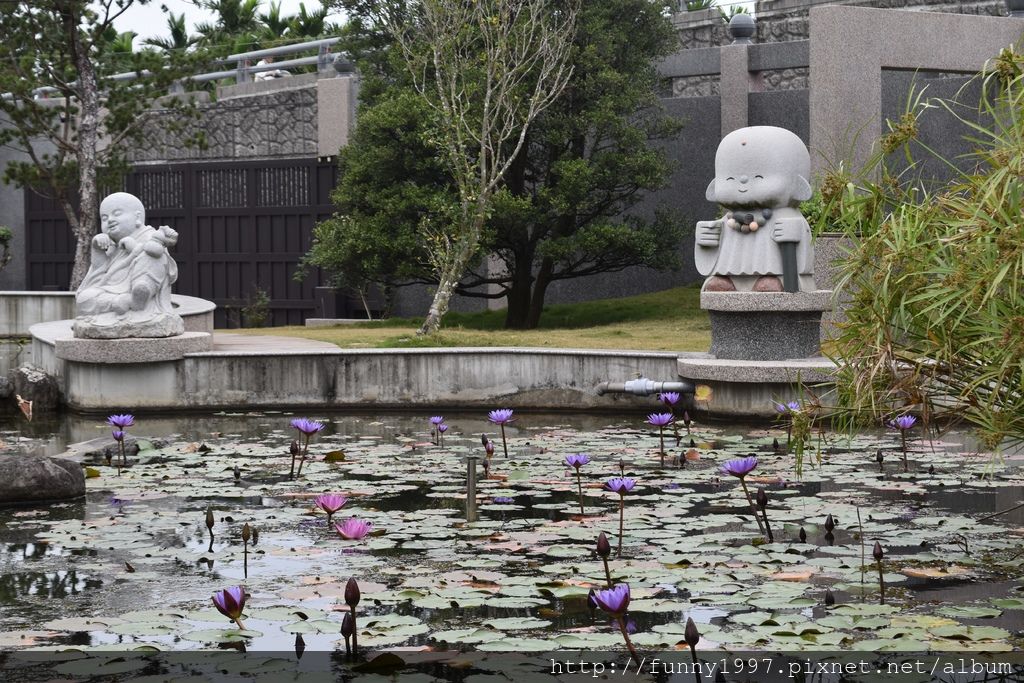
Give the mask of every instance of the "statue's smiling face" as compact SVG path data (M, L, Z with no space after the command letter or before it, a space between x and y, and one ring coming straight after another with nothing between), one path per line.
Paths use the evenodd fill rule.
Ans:
M103 231L109 235L112 240L118 242L124 238L133 234L139 226L140 217L129 203L115 199L111 199L101 203L100 214L101 222Z
M757 207L776 207L788 204L791 191L790 175L775 168L771 162L762 155L740 147L727 159L719 158L716 170L715 191L717 201L726 206Z

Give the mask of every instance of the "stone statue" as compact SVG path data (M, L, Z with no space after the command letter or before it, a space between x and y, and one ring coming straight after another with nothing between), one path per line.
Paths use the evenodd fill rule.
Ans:
M177 242L177 232L166 226L156 228L146 225L144 208L139 198L127 193L119 192L107 196L100 205L101 233L93 237L90 268L76 294L77 316L74 325L74 335L81 338L110 339L133 337L168 337L182 334L185 330L182 318L174 312L171 303L171 285L177 280L177 265L167 249Z
M707 277L702 291L723 291L792 292L817 290L813 279L814 255L809 226L799 209L799 203L810 198L812 193L809 183L810 161L808 150L798 136L785 129L767 126L755 126L736 130L725 136L718 148L715 160L715 177L707 188L706 199L719 203L728 211L719 220L698 222L696 228L695 260L698 272Z

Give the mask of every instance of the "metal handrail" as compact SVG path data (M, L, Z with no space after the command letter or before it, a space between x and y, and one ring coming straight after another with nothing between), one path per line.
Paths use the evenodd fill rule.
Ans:
M317 65L319 71L326 71L330 66L330 47L341 40L337 37L333 37L236 54L214 61L215 64L235 64L235 69L197 74L184 78L185 81L204 82L234 77L237 83L244 83L251 80L251 75L258 72L293 67ZM250 60L281 55L298 53L315 49L319 52L317 56L303 57L265 65L250 65ZM141 74L133 71L115 74L104 78L117 82L134 80ZM53 86L43 86L32 91L33 96L40 96L61 91ZM0 96L6 99L13 99L13 93L6 93ZM147 70L140 75L147 76L151 73ZM75 85L78 81L72 81L70 85ZM172 86L172 92L178 89Z

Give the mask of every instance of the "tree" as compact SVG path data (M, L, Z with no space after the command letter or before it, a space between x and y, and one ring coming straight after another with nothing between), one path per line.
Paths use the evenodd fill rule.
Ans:
M165 94L170 83L192 68L184 54L166 58L152 51L133 53L118 52L119 40L110 41L112 22L133 4L133 0L50 0L32 3L4 3L0 8L0 32L5 38L0 45L0 109L5 119L0 130L0 142L25 153L29 161L11 162L5 172L4 181L27 186L53 198L62 209L77 240L71 282L73 289L81 282L90 264L90 243L98 228L98 187L103 173L111 181L123 171L124 148L140 134L155 97ZM124 69L137 72L134 80L113 80L108 77Z
M507 299L506 327L537 327L550 283L635 266L662 268L678 266L681 222L661 213L649 219L628 215L647 191L663 186L670 169L664 153L651 147L650 142L677 134L680 124L664 114L656 94L659 83L654 62L676 50L677 38L659 3L642 0L595 0L582 5L571 53L573 71L565 93L532 123L523 146L496 193L482 239L483 250L494 255L487 273L481 258L455 288L459 295ZM330 240L317 240L309 257L330 272L360 273L362 278L389 286L401 280L429 282L433 276L424 258L428 246L417 234L420 221L434 222L455 188L430 143L432 110L412 105L412 86L397 73L372 24L363 23L363 2L346 4L351 19L344 45L358 56L364 79L360 117L351 142L340 154L341 179L334 200L344 221L330 224Z
M452 294L479 250L484 225L501 182L525 143L530 123L561 94L572 71L567 58L575 27L579 0L556 2L552 0L423 0L413 3L386 1L374 7L378 22L388 27L400 49L416 91L434 111L435 141L457 190L458 203L447 207L441 220L420 225L427 235L427 256L438 281L433 301L418 334L435 333L448 310Z
M165 38L149 38L143 41L145 45L161 49L168 52L184 51L194 46L200 37L189 35L184 12L177 16L172 12L168 12L167 23L169 36Z

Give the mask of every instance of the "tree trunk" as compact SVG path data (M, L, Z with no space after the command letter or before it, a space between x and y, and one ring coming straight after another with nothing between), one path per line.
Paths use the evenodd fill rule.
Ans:
M505 325L505 329L527 329L532 285L534 280L532 272L532 249L528 249L529 253L516 253L509 291L506 297L507 307Z
M97 150L99 134L99 115L100 105L97 78L94 66L88 53L88 48L83 45L79 26L81 18L76 12L66 11L63 18L66 34L69 40L80 86L79 118L77 128L78 145L76 154L79 167L79 189L78 225L75 234L77 240L75 261L71 278L71 290L77 289L89 269L91 257L91 242L97 231Z
M553 273L553 264L550 258L545 258L542 263L540 270L535 280L530 304L530 308L527 323L527 329L536 329L539 325L539 323L543 310L547 287L552 281L551 277Z
M447 270L441 276L433 299L425 320L417 332L418 336L434 334L440 327L443 318L448 311L451 297L458 282L458 276Z

